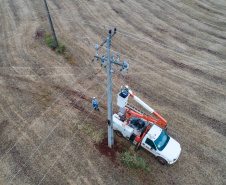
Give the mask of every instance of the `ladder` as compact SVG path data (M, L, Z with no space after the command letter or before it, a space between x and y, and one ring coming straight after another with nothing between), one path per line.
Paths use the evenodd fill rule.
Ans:
M143 115L148 116L145 112L142 111L137 109L137 108L132 105L127 103L125 106L127 108L135 112ZM149 122L147 122L149 126L153 125L155 123Z
M139 110L135 107L134 106L127 103L125 107L137 113L148 116L148 115L140 110Z

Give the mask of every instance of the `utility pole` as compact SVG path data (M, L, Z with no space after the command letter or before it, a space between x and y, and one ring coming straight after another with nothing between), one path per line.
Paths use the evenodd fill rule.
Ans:
M116 62L116 59L115 61L113 54L111 58L110 54L111 40L111 39L116 33L117 29L115 27L114 29L114 33L112 33L112 30L109 30L109 37L103 41L101 45L99 46L97 45L95 46L98 51L106 42L107 44L107 58L106 60L105 55L99 56L99 54L94 55L94 59L102 61L101 62L101 66L105 66L107 65L107 85L108 111L108 147L113 148L114 144L113 126L113 122L112 118L113 114L112 101L112 86L111 75L112 71L111 69L111 65L114 64L121 66L123 68L119 71L123 71L128 70L129 66L129 64L125 61L124 61L121 63L119 63L119 57ZM92 61L94 61L93 59ZM106 63L107 60L107 64Z
M111 34L111 30L109 30L109 38L107 40L107 87L108 105L108 147L112 148L114 144L113 127L112 114L113 116L112 105L112 90L111 73L111 69L110 54L111 38L113 35ZM116 32L116 28L114 33L115 34Z
M44 0L45 5L48 17L50 25L52 32L53 37L55 42L55 46L58 47L58 43L57 38L55 34L55 32L52 22L49 11L46 0Z

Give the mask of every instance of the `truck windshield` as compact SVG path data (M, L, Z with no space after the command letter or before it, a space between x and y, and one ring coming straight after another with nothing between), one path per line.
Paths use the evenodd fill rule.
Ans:
M170 137L162 130L162 131L159 137L154 141L156 146L160 152L161 151L165 148L165 147L169 141Z

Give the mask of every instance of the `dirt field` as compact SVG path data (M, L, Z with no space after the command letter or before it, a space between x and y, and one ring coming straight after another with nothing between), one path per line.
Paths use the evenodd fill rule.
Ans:
M52 51L45 43L44 32L51 33L43 1L31 0L0 0L0 180L0 184L92 184L222 184L226 184L226 62L226 0L220 0L141 0L137 1L131 0L102 1L98 0L47 0L57 36L61 43L67 46L72 60L70 61ZM122 152L123 148L133 151L130 143L122 138L115 137L115 149L111 150L107 148L107 93L106 73L97 63L89 64L95 53L94 44L100 44L108 35L108 29L118 27L118 31L112 40L112 52L119 52L122 60L129 60L130 66L129 73L115 74L113 79L114 113L118 109L116 105L116 95L122 85L128 84L132 91L153 108L168 121L168 133L181 144L182 152L178 161L171 166L161 166L156 160L154 156L143 150L139 150L136 154L146 160L149 170L146 174L136 169L132 170L118 163L117 154ZM91 101L93 96L97 97L100 102L100 112L92 111ZM102 128L104 133L101 143L94 143L94 136L99 134ZM101 54L105 53L107 48L102 48ZM118 72L119 68L113 66L114 70ZM130 104L136 104L131 100Z

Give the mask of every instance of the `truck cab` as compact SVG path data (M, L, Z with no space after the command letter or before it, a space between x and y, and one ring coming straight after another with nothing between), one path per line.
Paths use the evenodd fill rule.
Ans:
M168 164L172 164L176 162L179 157L181 152L181 148L179 143L171 137L168 135L167 135L165 131L159 127L155 125L153 125L145 136L142 141L141 146L155 155L160 163L164 165L164 161L162 160L163 158ZM160 157L162 158L161 160Z

